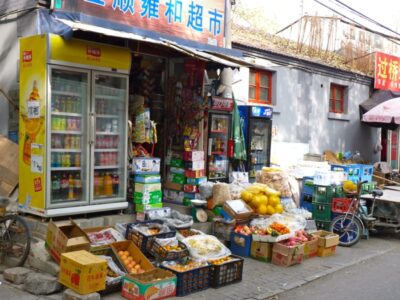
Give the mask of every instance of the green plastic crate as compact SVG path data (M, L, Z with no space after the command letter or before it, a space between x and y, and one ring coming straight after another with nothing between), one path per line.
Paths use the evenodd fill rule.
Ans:
M335 187L333 186L322 186L314 185L313 203L323 203L330 204L333 197L334 197L335 193Z
M329 221L315 220L316 225L317 229L328 231L330 231L330 226L331 222Z
M320 203L313 203L313 218L317 220L324 221L330 221L332 216L331 213L331 206L330 204Z
M343 190L343 187L341 186L336 186L335 189L335 193L333 198L345 198L346 196L346 195Z
M367 194L371 193L375 188L376 190L377 184L377 182L367 182L369 183L364 183L361 190L362 194Z

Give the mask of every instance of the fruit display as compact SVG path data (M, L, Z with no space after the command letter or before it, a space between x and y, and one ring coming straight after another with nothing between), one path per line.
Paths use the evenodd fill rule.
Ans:
M129 251L125 251L119 250L121 251L118 251L119 258L120 258L128 272L132 274L140 274L145 272L142 268L139 263L134 260L130 254Z
M271 235L273 236L277 236L290 233L290 229L285 225L278 222L273 222L267 229L267 231L271 230Z
M313 235L308 233L304 230L299 230L295 232L295 237L293 238L299 241L304 242L306 242L311 241L317 239L317 237Z
M201 234L200 232L189 229L182 229L178 230L179 233L180 234L184 237L194 236L197 235Z
M163 246L163 248L167 251L181 251L183 250L182 247L178 246L180 245L172 246L166 245L168 246Z
M250 228L249 226L245 225L237 225L234 230L235 233L237 233L248 236L249 235L253 234L254 232L254 228Z
M229 262L235 259L236 258L230 257L232 256L228 256L223 258L215 260L210 260L209 263L215 265L221 265L227 262Z
M182 241L188 248L191 256L196 259L202 260L217 259L225 257L231 255L230 250L215 237L210 235L197 235L199 236L194 236L186 238Z
M164 262L163 265L165 267L178 272L186 272L195 269L205 266L209 265L208 264L207 262L201 262L192 260L188 260L185 262Z
M241 192L241 199L245 201L254 211L260 215L271 215L275 213L283 213L283 207L280 201L280 193L264 184L256 183L251 185Z
M343 183L343 190L347 193L356 193L357 191L357 186L356 184L349 180L348 180Z

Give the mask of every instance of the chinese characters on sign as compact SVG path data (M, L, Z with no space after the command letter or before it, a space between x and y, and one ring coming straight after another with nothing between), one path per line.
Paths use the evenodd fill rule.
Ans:
M400 57L390 55L379 52L376 53L375 68L375 81L374 88L379 89L385 90L400 91L400 74L399 69L400 61Z
M136 27L192 40L204 43L210 43L219 46L223 46L224 34L224 28L225 0L85 0L81 1L71 0L64 0L61 9L85 14Z

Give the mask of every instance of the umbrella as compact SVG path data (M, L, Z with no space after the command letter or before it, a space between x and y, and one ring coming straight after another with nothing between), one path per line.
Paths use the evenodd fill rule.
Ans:
M239 160L243 160L243 161L247 160L246 148L245 143L243 131L243 125L240 116L236 101L234 100L233 120L232 121L233 134L232 136L234 144L234 149L233 158Z
M380 123L389 124L391 123L400 124L400 96L386 101L374 107L364 114L363 113L362 120L363 122L372 123Z

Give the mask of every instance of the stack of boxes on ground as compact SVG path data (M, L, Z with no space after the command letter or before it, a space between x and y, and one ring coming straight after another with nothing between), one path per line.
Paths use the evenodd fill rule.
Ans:
M170 159L167 180L164 185L164 201L187 206L191 206L191 200L199 198L199 185L207 181L207 177L205 177L205 170L204 151L186 151L181 155L175 155Z
M132 168L133 178L133 198L135 205L135 211L141 213L149 209L162 208L162 191L161 187L160 164L160 158L151 158L139 157L137 158L133 158Z
M361 164L337 165L332 164L329 171L317 171L313 177L303 177L302 184L302 190L300 206L312 212L317 228L325 230L330 230L330 222L339 214L347 213L352 199L347 198L343 188L343 182L350 181L356 184L361 181L368 181L361 186L361 194L365 194L370 192L376 188L376 182L372 182L373 166Z

